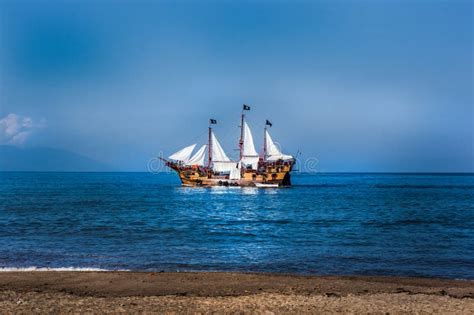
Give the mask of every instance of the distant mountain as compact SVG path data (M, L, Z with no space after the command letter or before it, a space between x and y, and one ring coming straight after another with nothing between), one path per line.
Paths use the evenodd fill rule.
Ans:
M0 145L0 171L75 171L79 172L96 171L111 171L115 170L111 166L84 156L69 151L58 149L41 147L31 148L23 148L7 145Z

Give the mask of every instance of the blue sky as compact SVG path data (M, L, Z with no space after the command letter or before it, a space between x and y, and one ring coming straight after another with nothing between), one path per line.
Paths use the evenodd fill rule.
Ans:
M237 144L239 116L242 102L252 106L248 119L258 146L262 145L263 123L268 118L274 123L272 134L287 153L302 152L302 158L317 158L319 171L455 172L474 171L473 22L473 5L471 1L346 1L67 1L0 1L0 119L12 114L29 123L20 128L10 128L10 133L27 129L28 133L14 142L8 133L0 136L0 140L6 143L25 146L46 146L74 151L129 171L146 170L148 160L163 151L166 155L196 139L204 143L208 117L219 119L216 131L228 153L233 154Z

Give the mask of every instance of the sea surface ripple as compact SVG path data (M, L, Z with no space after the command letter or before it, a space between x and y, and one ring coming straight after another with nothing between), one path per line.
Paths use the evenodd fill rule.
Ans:
M395 275L474 279L474 174L293 174L294 187L281 189L232 188L182 188L174 174L126 173L0 173L0 270L54 268L165 271L233 271L298 273L302 274Z

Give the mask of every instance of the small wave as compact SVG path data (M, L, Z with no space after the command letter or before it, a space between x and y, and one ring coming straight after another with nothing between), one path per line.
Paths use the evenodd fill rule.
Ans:
M437 224L445 227L452 226L462 226L462 222L440 220L418 219L412 220L399 220L386 222L382 222L373 220L361 223L364 226L370 226L382 228L389 227L399 226L416 225L435 225Z
M294 186L300 188L309 188L313 187L324 188L329 188L344 187L348 187L353 185L347 184L296 184L292 186Z
M424 185L417 185L403 184L399 185L383 184L378 184L374 186L377 188L393 188L398 189L396 188L403 189L473 189L474 185L428 185L430 184Z
M32 266L30 267L0 267L0 272L29 272L36 271L40 272L47 271L72 271L77 272L98 271L102 271L100 272L109 271L129 271L125 269L116 269L118 270L112 269L93 268L87 267L61 267L57 268L43 267L38 267Z

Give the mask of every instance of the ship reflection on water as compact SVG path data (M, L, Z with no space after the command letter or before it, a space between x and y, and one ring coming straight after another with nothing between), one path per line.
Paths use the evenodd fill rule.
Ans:
M278 194L278 189L273 189L271 188L267 189L263 189L255 187L242 187L238 186L230 187L215 186L207 187L192 187L181 186L175 187L177 194L187 194L185 195L192 194L190 195L196 194L196 195L200 194L221 195L247 195L270 194Z

